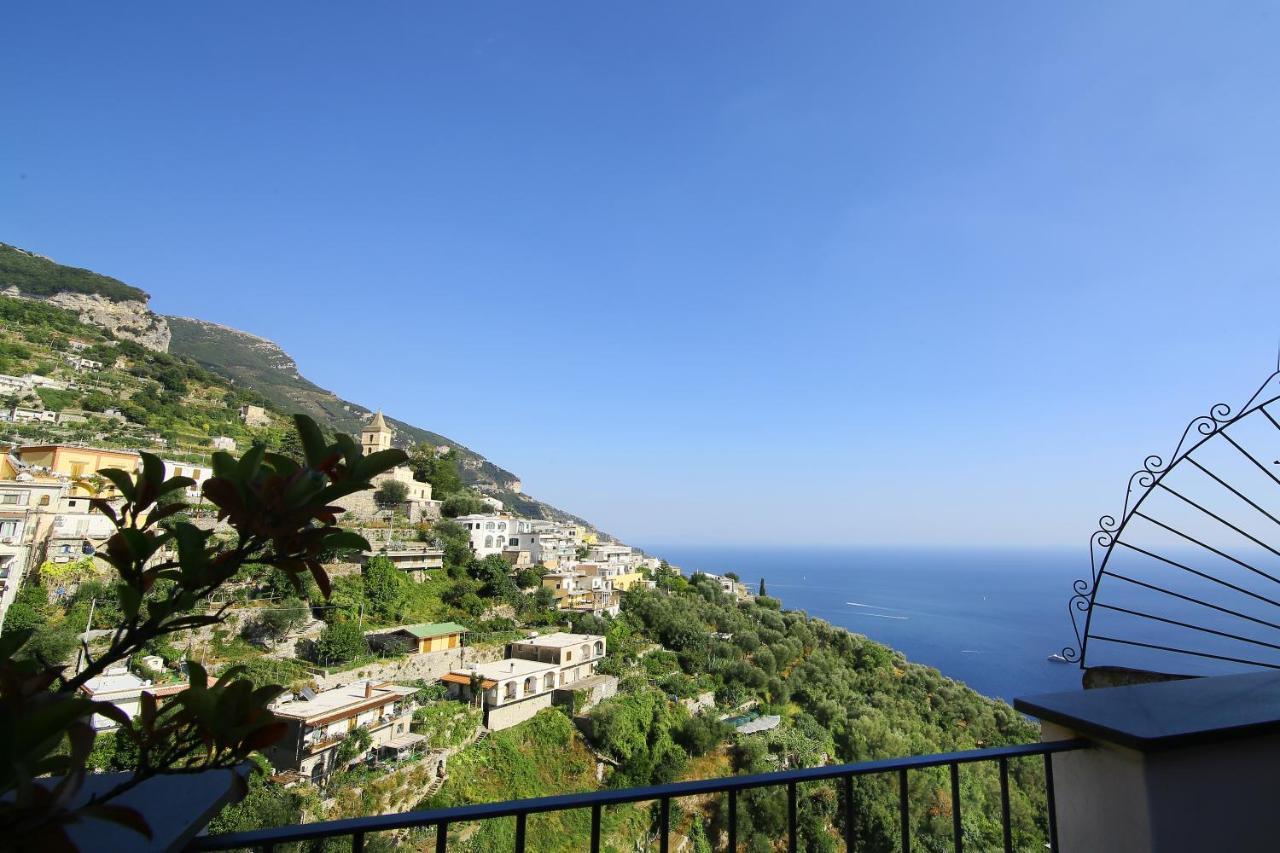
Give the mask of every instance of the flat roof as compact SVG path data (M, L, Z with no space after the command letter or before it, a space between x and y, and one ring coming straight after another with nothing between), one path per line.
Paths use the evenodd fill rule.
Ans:
M502 680L528 676L558 669L556 664L513 658L484 663L476 664L473 670L486 679L495 680ZM453 670L453 673L469 677L470 670Z
M525 645L531 645L549 648L562 648L605 639L602 635L574 634L563 632L554 633L520 641L516 644Z
M373 685L370 697L365 695L365 680L321 692L310 700L291 700L276 707L275 711L278 715L309 721L316 718L344 712L348 715L414 694L418 688L400 686L387 683Z

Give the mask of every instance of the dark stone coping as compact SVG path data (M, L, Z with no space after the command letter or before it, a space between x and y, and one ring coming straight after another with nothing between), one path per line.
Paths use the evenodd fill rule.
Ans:
M1013 706L1019 711L1068 728L1085 735L1145 752L1202 744L1232 738L1280 732L1280 672L1269 671L1090 690L1045 694L1016 699Z
M113 800L113 804L132 807L143 814L154 834L151 840L118 824L91 818L70 825L67 830L73 844L82 851L182 851L226 805L237 799L236 774L246 779L250 769L247 764L235 769L208 770L204 772L153 777ZM89 774L75 801L84 802L94 794L106 792L130 774Z

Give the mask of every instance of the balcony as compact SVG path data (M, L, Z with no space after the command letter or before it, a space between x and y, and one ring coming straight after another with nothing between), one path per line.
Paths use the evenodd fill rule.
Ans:
M1015 850L1010 821L1010 765L1019 761L1043 761L1048 849L1105 853L1128 851L1267 850L1275 846L1270 816L1280 760L1280 672L1266 672L1053 694L1017 700L1016 708L1041 719L1043 741L1037 743L612 790L317 823L194 838L190 850L273 849L279 844L335 838L348 839L354 852L372 835L410 829L433 831L435 851L444 851L469 822L514 820L514 851L525 851L529 816L582 809L590 812L590 851L600 851L602 815L606 808L650 802L655 804L654 846L665 853L672 845L672 802L687 797L716 798L727 817L724 834L712 843L717 849L740 850L739 817L745 791L776 788L787 799L784 841L789 852L800 850L798 789L811 784L835 785L839 804L836 821L829 828L853 851L856 830L855 781L869 777L891 778L898 792L898 846L906 853L912 849L912 828L926 817L911 811L907 792L914 779L930 773L950 784L952 850L964 850L962 773L995 772L999 776L1000 814L997 818L1005 851Z

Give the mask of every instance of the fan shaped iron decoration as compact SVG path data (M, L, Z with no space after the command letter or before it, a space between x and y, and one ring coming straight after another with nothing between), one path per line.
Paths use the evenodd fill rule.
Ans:
M1063 649L1062 656L1086 670L1113 669L1184 675L1206 675L1260 668L1280 668L1280 373L1277 369L1239 410L1220 402L1188 425L1170 457L1148 456L1141 469L1131 474L1120 518L1104 515L1090 539L1091 577L1077 580L1068 606L1077 645Z

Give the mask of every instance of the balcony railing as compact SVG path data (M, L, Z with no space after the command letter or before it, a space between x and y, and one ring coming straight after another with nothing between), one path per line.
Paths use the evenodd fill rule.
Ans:
M1088 741L1065 740L720 778L627 789L610 790L324 822L195 838L189 850L261 849L270 853L279 844L330 838L350 838L352 853L361 853L368 834L401 829L435 827L435 851L447 852L449 826L466 822L515 818L515 853L525 853L527 816L585 808L591 809L590 851L596 853L601 849L601 820L604 807L644 802L658 802L658 846L661 853L668 853L672 800L690 796L727 794L728 851L738 850L737 825L738 793L752 789L785 787L787 795L787 840L790 853L799 850L797 786L804 783L837 780L843 782L846 850L854 850L853 778L878 774L897 774L901 844L904 853L910 853L912 819L908 798L908 772L937 767L949 767L951 784L953 848L958 853L963 851L959 765L983 762L997 762L999 771L1003 850L1013 853L1010 811L1009 760L1043 755L1046 788L1049 846L1056 853L1058 846L1052 756L1056 753L1084 748Z

